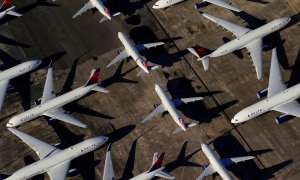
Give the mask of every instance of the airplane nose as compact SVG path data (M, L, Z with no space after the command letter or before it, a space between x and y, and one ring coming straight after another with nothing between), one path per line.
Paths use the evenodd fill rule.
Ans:
M14 127L13 124L13 123L8 122L6 125L7 128L10 128Z

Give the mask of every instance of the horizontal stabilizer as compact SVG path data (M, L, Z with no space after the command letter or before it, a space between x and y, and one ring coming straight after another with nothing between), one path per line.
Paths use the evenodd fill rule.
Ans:
M161 67L158 65L154 66L148 66L149 72L150 72L156 69L159 69ZM140 76L146 73L145 72L143 69L141 70L137 73L137 76Z
M190 128L197 125L196 123L186 123L185 126L186 129ZM173 133L174 134L176 134L184 130L180 127L179 127L175 129Z
M175 177L170 175L166 172L163 170L162 170L158 172L155 176L167 179L174 179Z
M91 89L94 91L105 93L108 93L110 91L105 89L105 88L99 86L95 86L95 87Z
M6 12L8 13L6 14L10 14L8 15L19 17L23 15L15 11L11 10Z

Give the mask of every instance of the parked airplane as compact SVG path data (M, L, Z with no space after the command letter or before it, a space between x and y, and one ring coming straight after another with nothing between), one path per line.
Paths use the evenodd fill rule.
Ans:
M155 110L154 110L141 122L144 123L149 120L153 117L160 113L162 113L166 111L168 111L173 119L179 127L172 133L175 134L183 130L184 131L186 131L186 129L192 127L196 125L196 123L186 123L179 113L176 109L175 107L176 107L184 103L186 103L198 101L203 99L202 97L184 98L172 99L172 100L168 97L164 91L159 85L155 84L155 90L161 100L162 104L159 105L155 107Z
M116 16L120 14L119 12L117 13L113 13L113 15L107 7L106 9L106 7L101 0L89 0L89 2L85 4L84 5L76 14L72 17L73 19L90 9L95 8L103 15L103 18L101 18L100 23L101 23L107 20L111 20L112 18L112 16Z
M195 4L196 9L203 7L207 3L209 3L217 5L234 11L238 12L242 11L241 10L231 5L230 4L227 0L202 0L204 1ZM153 5L153 9L160 9L168 7L183 1L185 0L159 0Z
M6 178L6 180L27 179L46 172L52 180L61 180L65 179L69 172L72 172L73 170L69 170L69 167L72 160L78 157L95 150L102 146L108 139L108 137L102 136L91 138L70 147L66 149L62 150L54 146L48 144L42 141L22 132L17 130L14 128L8 128L8 129L34 150L37 154L40 160L36 162L22 168L17 171Z
M201 144L201 147L204 153L209 160L210 164L204 168L204 170L197 178L197 180L201 180L206 177L206 176L211 175L217 172L224 180L229 180L233 179L231 175L228 172L225 167L242 161L250 160L254 158L253 156L238 157L232 158L218 159L218 158L212 150L205 144Z
M160 67L156 66L152 67L148 66L147 60L143 60L145 59L139 54L139 52L149 48L159 46L164 44L164 42L151 43L145 44L134 45L123 32L118 32L118 37L124 46L126 48L121 52L119 52L119 55L112 61L107 65L107 68L128 57L131 56L132 58L142 70L137 74L140 75L144 73L144 72L148 73L153 70L158 68Z
M203 65L204 69L207 70L209 66L209 59L213 57L217 57L225 55L240 49L247 48L252 58L253 64L256 70L258 80L261 79L263 74L262 57L263 41L263 37L264 37L282 28L288 24L291 19L287 17L282 18L272 21L267 24L260 27L254 30L232 23L211 15L204 13L200 13L205 17L220 25L233 33L237 38L221 46L217 49L212 52L213 53L207 54L209 50L202 48L198 48L196 49L192 48L188 48L189 51L196 56L197 56L198 60L201 60Z
M19 13L15 11L14 12L15 6L12 6L12 0L4 0L4 1L0 8L0 19L1 19L7 14L14 16L17 16L18 17L23 15Z
M169 179L174 179L175 177L170 175L166 172L164 170L165 167L161 167L163 161L164 155L164 153L158 154L159 153L154 153L152 165L149 170L138 175L130 179L133 180L149 180L155 177L159 177ZM111 152L111 144L110 144L107 149L105 163L103 175L103 180L113 180L115 179L112 161Z
M31 60L33 61L28 61L3 71L0 71L0 111L1 111L3 103L7 89L8 85L10 80L16 77L20 76L33 70L39 66L42 62L41 60Z
M39 103L37 103L37 107L31 109L21 113L11 118L7 124L7 127L15 127L20 125L24 123L37 118L42 115L52 118L50 119L55 119L59 120L81 127L85 128L87 126L81 122L65 112L62 107L67 104L81 98L91 91L96 91L105 93L109 92L103 88L99 86L98 82L98 78L100 74L100 68L94 69L91 72L90 78L88 80L85 85L73 90L58 97L56 97L54 89L52 61L49 66L48 72L44 89L42 97Z
M291 87L287 89L286 85L282 80L278 63L277 52L275 48L272 51L271 70L270 68L269 84L268 89L258 92L258 98L262 98L267 95L266 99L256 103L244 109L237 113L231 121L233 123L241 123L252 119L260 115L272 110L279 111L285 114L277 117L276 116L276 121L278 124L282 123L287 120L287 116L290 115L300 117L300 104L296 101L300 96L300 84Z

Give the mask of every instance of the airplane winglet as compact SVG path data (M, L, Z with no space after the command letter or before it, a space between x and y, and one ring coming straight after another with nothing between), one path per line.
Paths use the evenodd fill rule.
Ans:
M51 60L49 64L48 68L52 68L53 64L53 60Z

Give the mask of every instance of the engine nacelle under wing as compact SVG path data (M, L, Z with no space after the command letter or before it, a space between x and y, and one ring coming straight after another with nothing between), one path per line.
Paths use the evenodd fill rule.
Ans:
M268 88L265 89L257 92L256 94L259 99L266 97L268 93Z
M277 124L281 124L295 117L287 114L282 114L284 115L281 115L275 118L275 120Z

